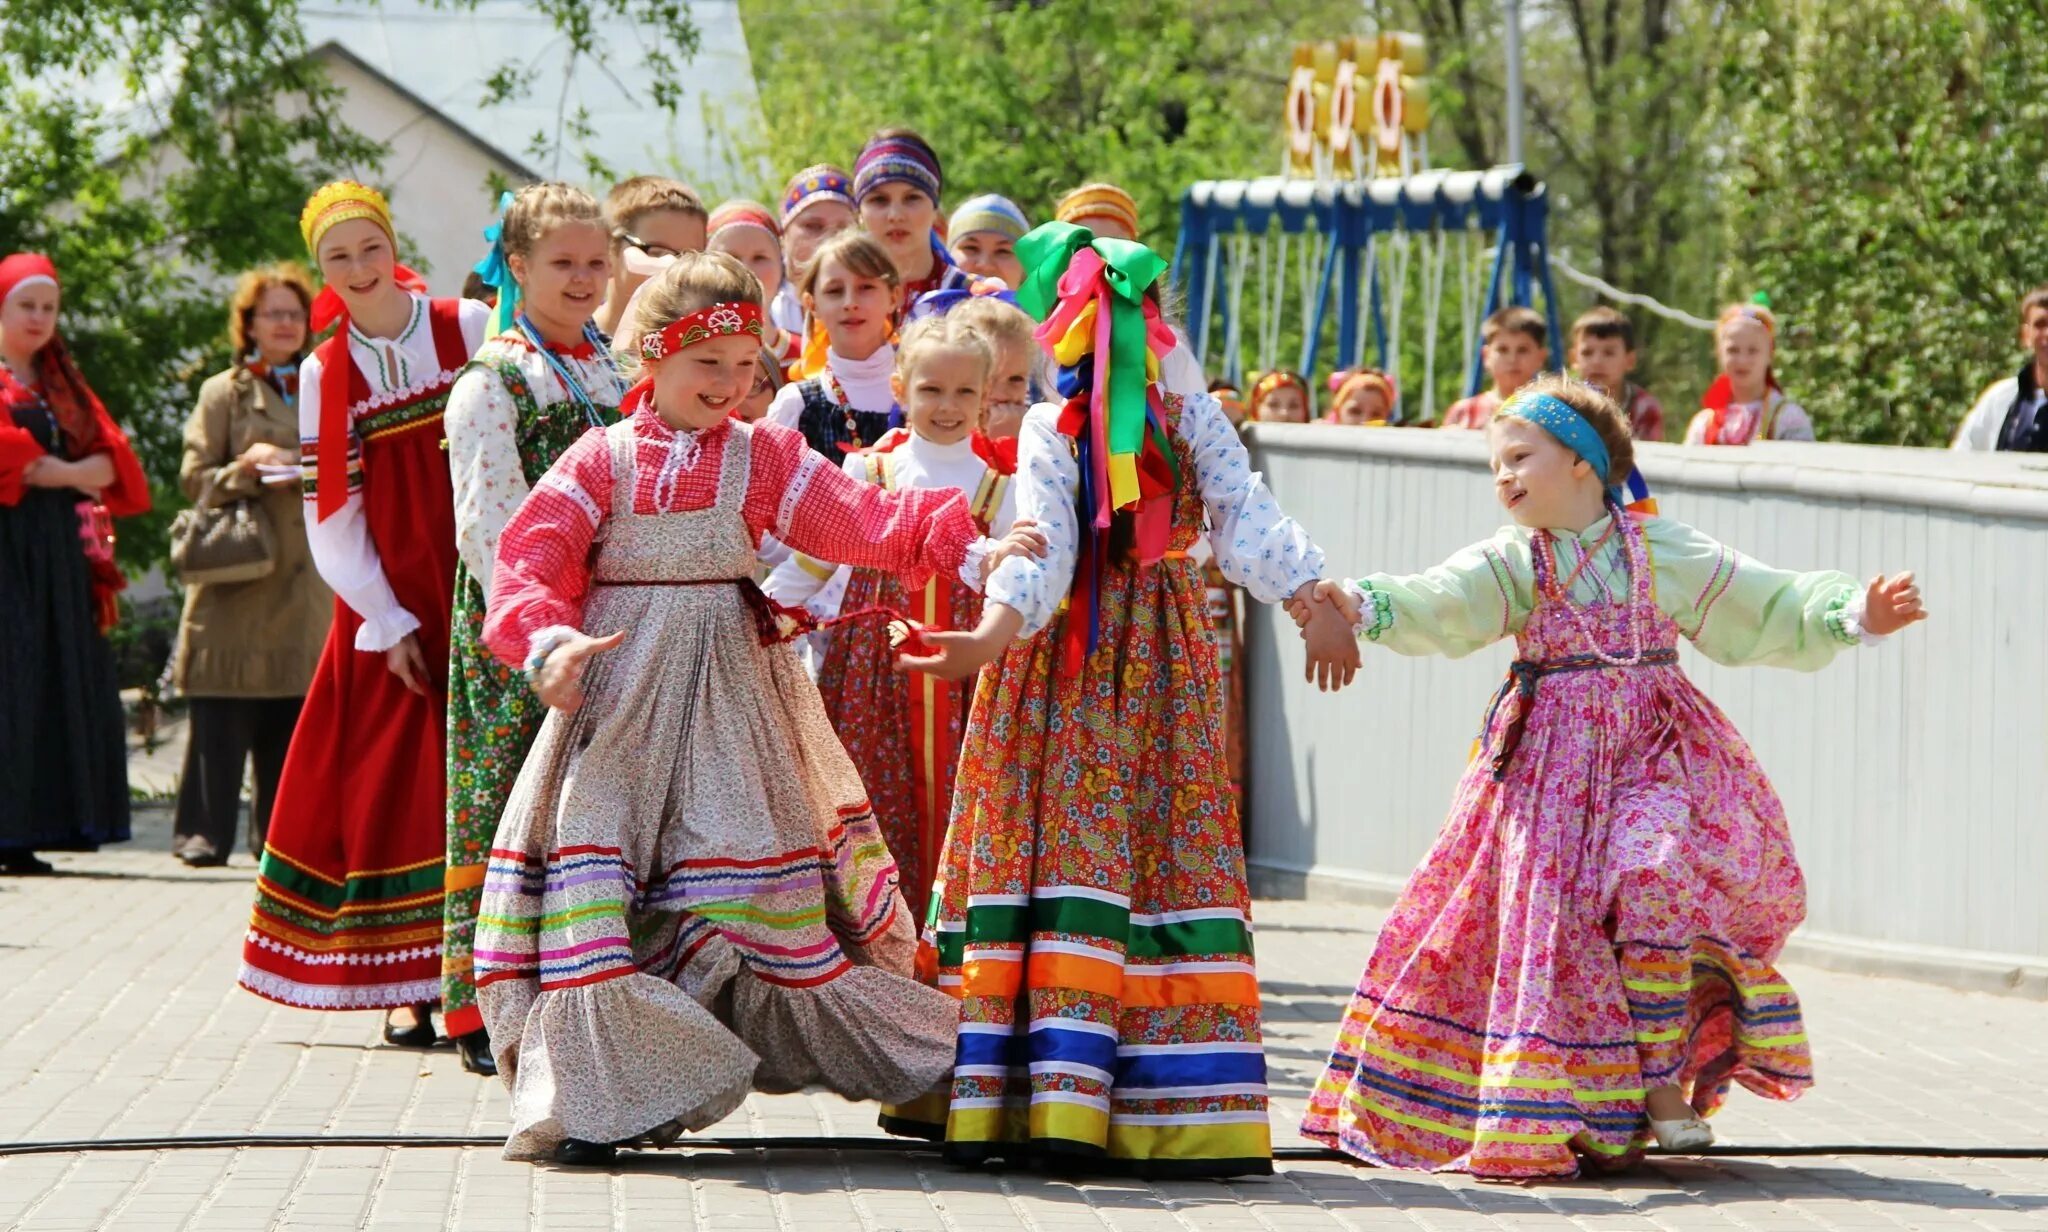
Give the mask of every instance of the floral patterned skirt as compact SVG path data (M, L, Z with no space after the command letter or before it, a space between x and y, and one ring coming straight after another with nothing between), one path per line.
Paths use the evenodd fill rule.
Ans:
M946 1156L958 1162L1048 1154L1150 1177L1260 1175L1272 1167L1265 1067L1239 822L1223 751L1216 655L1202 576L1193 562L1172 558L1150 569L1119 567L1104 572L1099 646L1073 675L1060 667L1060 624L1015 645L979 679L963 753L935 913L920 950L920 972L960 1001L960 1029L951 1079L919 1104L886 1109L882 1124L894 1132L944 1138Z
M484 1023L476 1002L472 957L475 928L491 843L515 781L546 712L521 675L498 660L482 643L485 604L481 589L464 564L458 563L455 582L456 604L452 622L447 713L448 769L447 806L447 845L443 913L442 999L448 1034L453 1038L482 1029Z
M915 921L924 921L953 798L957 766L972 686L895 670L896 653L883 619L855 621L833 630L819 669L817 687L836 731L861 775L883 836L898 867L903 895ZM848 613L874 608L898 611L930 629L972 629L980 620L980 597L949 579L936 577L908 596L896 577L873 570L856 570L840 608Z
M1792 1099L1812 1084L1812 1064L1797 996L1771 964L1803 914L1804 888L1779 802L1740 734L1674 665L1554 675L1542 680L1504 781L1495 782L1488 757L1476 758L1464 776L1450 817L1383 926L1304 1119L1303 1134L1382 1166L1466 1171L1497 1178L1573 1175L1582 1163L1626 1164L1647 1144L1646 1091L1678 1084L1703 1114L1717 1109L1735 1082L1769 1098ZM1486 739L1496 749L1510 718L1504 706Z

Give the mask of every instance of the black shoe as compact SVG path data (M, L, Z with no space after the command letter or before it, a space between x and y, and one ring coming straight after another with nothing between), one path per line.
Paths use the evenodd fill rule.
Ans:
M470 1073L485 1077L495 1077L498 1073L487 1031L480 1029L457 1037L454 1041L460 1057L462 1068Z
M174 852L177 858L188 867L197 868L221 867L227 863L227 857L219 853L207 839L198 835L190 835L180 840Z
M616 1161L617 1151L614 1145L597 1143L573 1138L566 1138L555 1148L553 1156L556 1163L568 1166L583 1167L595 1167L608 1165Z
M416 1018L414 1023L408 1026L396 1026L387 1016L383 1029L383 1038L386 1044L396 1047L415 1049L428 1049L434 1047L438 1037L431 1020L431 1014L422 1007L414 1007Z
M36 857L33 852L18 849L0 853L0 875L11 876L52 876L56 871L53 865Z

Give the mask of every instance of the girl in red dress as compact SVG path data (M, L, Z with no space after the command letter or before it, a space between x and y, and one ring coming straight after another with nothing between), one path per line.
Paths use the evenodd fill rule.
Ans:
M359 184L337 181L314 194L301 217L302 234L327 286L315 304L314 326L339 325L302 365L299 410L309 540L315 565L337 595L336 615L281 776L238 982L265 998L312 1009L412 1009L386 1020L387 1042L428 1046L436 1039L427 1011L440 994L445 828L444 714L456 544L442 411L456 376L482 341L490 310L479 302L429 299L404 288L388 206L380 192Z

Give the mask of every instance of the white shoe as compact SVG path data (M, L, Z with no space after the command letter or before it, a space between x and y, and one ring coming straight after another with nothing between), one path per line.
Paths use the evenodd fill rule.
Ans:
M1716 1136L1708 1122L1696 1115L1685 1119L1664 1120L1650 1119L1650 1127L1661 1149L1667 1152L1685 1152L1696 1151L1712 1145Z

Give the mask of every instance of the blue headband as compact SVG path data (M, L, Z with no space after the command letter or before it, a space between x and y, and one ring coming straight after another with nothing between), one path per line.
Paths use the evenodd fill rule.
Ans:
M1516 394L1500 409L1500 414L1520 418L1543 429L1588 463L1618 505L1629 503L1626 485L1608 485L1612 456L1598 432L1584 416L1562 399L1546 393Z

